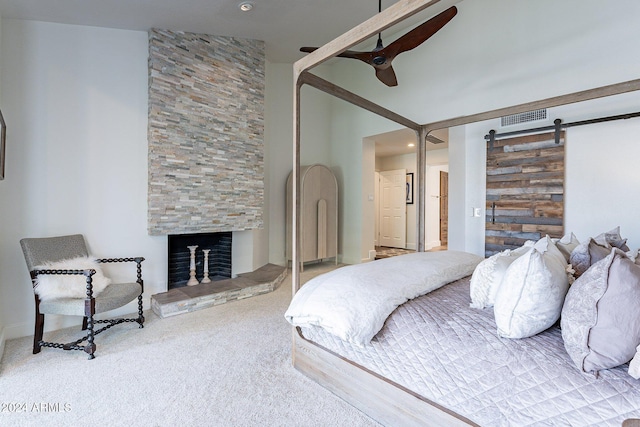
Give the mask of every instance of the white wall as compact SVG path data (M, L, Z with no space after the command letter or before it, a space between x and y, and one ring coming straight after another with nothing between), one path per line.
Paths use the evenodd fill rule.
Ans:
M571 128L567 133L567 159L566 204L565 228L567 232L574 232L581 242L620 225L622 237L628 238L628 244L633 249L640 249L640 229L637 215L640 210L640 200L636 187L640 179L637 159L640 159L640 145L637 138L640 133L640 117L632 120Z
M152 237L147 234L147 134L148 97L147 68L148 44L146 32L130 31L16 20L2 20L2 109L8 124L6 179L0 183L0 325L4 324L6 338L33 334L33 294L19 243L20 238L46 236L80 232L84 234L94 256L144 256L143 270L146 308L152 294L166 291L166 237ZM267 234L260 231L234 232L234 264L232 274L250 271L266 260ZM69 325L69 320L48 316L46 330ZM109 272L115 280L123 279L124 272L109 267ZM136 312L135 306L129 305L115 314Z
M459 13L446 27L423 45L396 58L393 63L400 85L389 89L376 80L373 70L360 62L346 59L335 62L332 72L335 83L420 123L425 123L470 114L634 79L639 77L640 62L635 41L640 38L640 29L635 20L640 14L640 3L632 0L614 0L603 7L601 2L579 0L523 2L504 0L487 0L482 2L462 2L458 4ZM339 183L345 186L345 209L341 216L343 253L344 262L358 262L366 252L358 243L363 241L360 223L362 216L361 193L362 140L365 136L399 129L395 124L337 100L332 103L332 160L336 168L344 171ZM460 158L450 165L450 206L450 246L454 249L463 249L481 253L483 220L465 215L473 205L484 206L483 194L464 185L475 183L484 161L484 149L464 143L457 147L455 142L449 145Z
M362 238L361 246L363 250L362 262L372 261L375 260L375 246L378 241L379 225L378 217L379 209L379 191L380 187L379 182L380 177L378 168L379 160L375 155L375 139L371 138L364 138L362 142L362 155L363 163L361 180L362 184L361 202L363 207L363 215L361 220Z
M449 169L449 249L467 251L484 256L485 209L486 203L486 143L483 137L492 129L498 130L499 119L455 127L449 130L449 154L450 158ZM481 212L480 218L472 216L472 208L480 208Z
M29 277L19 245L19 238L45 236L78 232L85 234L92 252L98 256L146 256L143 268L147 295L153 293L162 279L162 246L158 238L146 236L146 158L147 94L146 33L11 20L4 20L2 28L2 56L5 61L1 82L5 115L11 130L7 142L7 177L0 187L1 211L1 232L0 282L2 317L7 326L9 338L32 333L34 310ZM59 319L48 318L48 329L56 326Z
M267 69L265 132L266 137L265 164L266 211L265 221L268 225L268 256L269 262L280 265L286 265L285 239L286 235L285 219L286 215L286 181L293 168L293 68L291 64L276 64L267 62ZM328 95L308 86L301 88L301 146L300 151L301 165L320 163L332 168L330 153L331 128L330 123L332 98ZM325 67L320 67L313 72L322 77L326 77L329 70ZM339 193L343 190L339 186Z
M292 123L293 111L293 69L291 64L276 64L266 61L265 113L265 137L267 144L265 151L265 226L268 232L269 250L268 256L269 262L280 265L286 265L285 254L285 235L286 183L287 177L292 169L293 127Z

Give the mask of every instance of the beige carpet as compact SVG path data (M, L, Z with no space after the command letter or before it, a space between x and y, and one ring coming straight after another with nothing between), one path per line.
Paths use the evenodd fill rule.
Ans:
M402 248L382 247L378 246L375 247L376 253L375 259L382 259L400 255L412 253L415 253L415 250L411 250Z
M283 316L291 297L290 275L275 292L161 320L150 311L146 312L147 321L143 330L131 325L116 327L96 337L98 347L95 360L87 360L84 352L43 349L39 355L31 355L32 337L8 341L0 367L0 425L25 426L325 426L374 426L378 424L325 389L300 374L291 365L291 329ZM305 266L303 280L334 267L332 263ZM45 339L69 341L74 331L68 329L45 335Z

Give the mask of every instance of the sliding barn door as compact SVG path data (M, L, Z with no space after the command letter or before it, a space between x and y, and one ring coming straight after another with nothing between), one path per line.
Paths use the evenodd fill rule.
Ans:
M563 224L564 210L564 177L565 153L564 132L561 133L560 143L556 145L553 133L530 135L506 139L496 140L491 148L491 143L487 141L486 218L485 247L485 257L503 250L519 247L527 240L536 240L547 235L554 237L562 237L564 230Z

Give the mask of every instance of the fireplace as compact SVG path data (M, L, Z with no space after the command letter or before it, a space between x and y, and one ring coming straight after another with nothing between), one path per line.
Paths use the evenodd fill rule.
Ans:
M232 232L217 232L215 233L177 234L168 236L168 289L178 288L186 286L190 276L191 252L188 246L198 246L195 250L195 257L196 277L199 282L203 279L205 270L205 254L203 250L209 249L208 256L208 277L213 281L231 278L232 256Z

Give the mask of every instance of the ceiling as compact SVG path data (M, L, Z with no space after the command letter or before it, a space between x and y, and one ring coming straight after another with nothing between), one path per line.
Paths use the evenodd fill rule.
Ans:
M17 19L140 31L147 31L152 28L261 40L265 41L267 59L274 63L292 63L304 56L298 49L302 46L321 46L375 15L378 11L378 2L374 0L247 0L254 5L250 12L242 12L239 7L243 0L0 0L0 14L3 19ZM407 129L375 136L376 154L381 157L415 152L415 148L407 147L408 142L415 142L415 132ZM387 31L395 39L394 33L416 25L430 17L418 13L415 17L409 18ZM375 44L375 37L362 43L357 49L371 49ZM447 148L447 144L427 144L427 149ZM383 10L398 0L381 0ZM437 136L446 141L447 132Z
M417 139L415 131L408 129L403 129L367 137L375 141L375 153L376 157L386 157L416 152L416 146L411 147L409 144L417 144ZM426 146L427 151L433 150L444 149L448 148L448 129L433 130L429 135L443 141L442 143L434 143L428 140L436 141L436 139L428 138Z
M249 0L254 6L250 12L242 12L238 5L244 0L0 0L0 13L3 19L9 18L143 31L155 28L261 40L265 41L267 60L276 63L292 63L304 56L298 49L302 46L321 46L378 13L378 2L374 0ZM419 17L409 20L390 30L394 32L416 23ZM383 0L382 9L391 6L397 0Z

